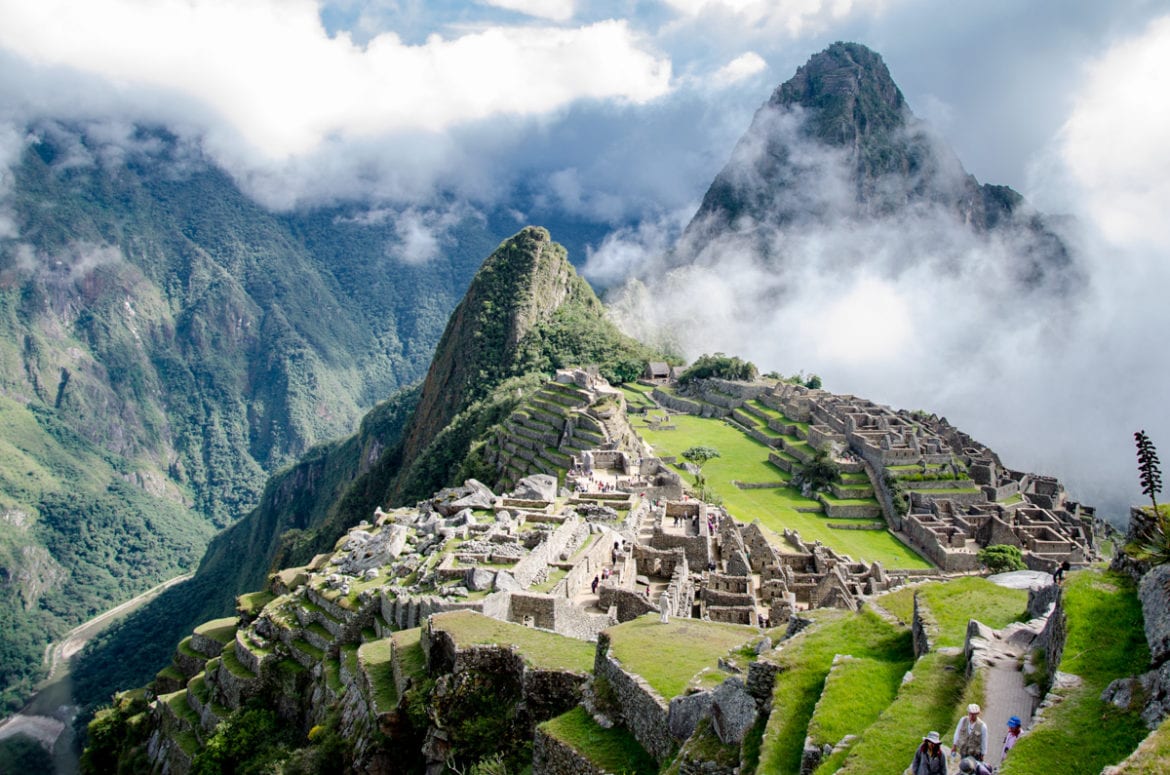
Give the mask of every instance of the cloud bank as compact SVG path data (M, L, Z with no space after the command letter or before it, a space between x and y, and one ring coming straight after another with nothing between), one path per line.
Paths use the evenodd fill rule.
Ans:
M1170 329L1165 293L1170 284L1170 231L1155 213L1170 210L1165 138L1170 122L1164 109L1148 110L1148 96L1163 92L1170 38L1170 20L1162 20L1112 49L1087 69L1083 94L1054 142L1041 185L1060 186L1062 200L1077 207L1079 219L1066 223L1061 235L1073 250L1082 274L1072 288L1021 285L1018 259L1029 247L1022 236L977 236L956 220L951 212L923 206L884 217L859 216L846 184L849 174L843 156L787 135L793 158L807 160L808 179L795 179L784 205L818 215L789 226L766 226L710 245L696 261L677 267L664 259L682 231L678 217L613 234L589 259L586 276L608 279L627 272L637 279L610 297L618 321L628 331L673 346L689 358L714 351L741 354L767 371L819 373L829 390L856 394L898 407L938 412L1000 453L1008 466L1059 475L1076 498L1099 505L1106 516L1122 524L1128 504L1142 500L1133 467L1132 432L1145 427L1156 444L1170 445L1170 422L1160 387L1170 382L1170 361L1159 356L1156 344ZM758 173L748 147L735 174L748 178ZM1123 75L1129 81L1121 91L1111 88ZM1109 129L1120 126L1121 143Z

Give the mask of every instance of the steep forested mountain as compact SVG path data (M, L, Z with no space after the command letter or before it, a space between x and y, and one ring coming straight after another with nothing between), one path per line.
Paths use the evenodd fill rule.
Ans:
M489 431L560 366L593 364L615 381L636 378L647 359L662 357L621 334L605 316L603 305L568 261L565 248L552 240L546 229L529 227L506 240L485 260L449 321L422 386L400 392L368 413L356 435L316 448L270 480L255 511L214 538L193 580L173 589L102 639L81 660L77 680L81 700L101 701L115 688L146 680L166 661L175 637L200 620L232 611L236 595L261 588L269 571L308 561L315 554L329 549L346 528L371 517L376 507L411 503L444 486L478 475L488 478L478 454Z
M116 146L78 128L39 126L14 171L3 206L12 227L0 240L0 521L0 608L8 636L0 652L0 689L6 702L15 701L37 673L45 638L191 565L214 530L228 525L256 504L267 475L322 442L350 433L369 406L422 375L443 325L483 255L497 242L486 218L473 214L451 221L443 249L421 262L395 258L396 222L355 206L286 214L272 214L244 195L224 172L166 133L142 130Z

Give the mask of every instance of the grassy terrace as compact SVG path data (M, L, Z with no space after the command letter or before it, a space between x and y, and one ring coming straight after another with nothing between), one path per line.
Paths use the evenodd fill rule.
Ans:
M630 775L653 775L659 771L653 760L632 735L623 727L618 726L608 729L600 727L582 706L577 706L571 711L540 725L541 729L552 737L565 743L582 755L603 771L626 773Z
M963 646L969 619L977 619L993 629L999 629L1014 621L1021 620L1026 616L1027 594L1025 590L1006 589L979 577L962 577L943 583L938 582L903 588L878 598L878 603L908 625L913 617L913 596L916 590L927 606L940 629L937 647Z
M204 623L195 628L194 632L202 636L207 637L220 643L224 644L233 639L237 626L237 618L233 616L212 620Z
M876 720L894 699L908 666L908 662L855 658L846 658L835 665L825 684L808 729L808 735L818 745L834 745L849 734L857 735Z
M689 683L704 668L715 668L720 657L758 637L758 631L752 627L687 619L672 619L666 624L661 623L657 615L648 615L609 628L606 632L610 635L612 655L628 670L641 676L666 700L683 693Z
M410 677L421 677L425 672L426 666L425 655L421 647L421 628L417 627L392 633L390 639L392 643L393 652L404 675Z
M530 666L541 669L589 672L593 666L595 650L594 644L560 635L490 618L473 611L456 611L433 615L431 622L432 628L444 631L451 635L458 646L489 644L505 646L515 646Z
M1101 571L1088 570L1071 573L1063 591L1068 633L1060 670L1083 678L1081 687L1062 691L1063 701L1046 711L1045 721L1025 734L1000 769L1006 775L1037 772L1098 773L1107 765L1117 763L1135 749L1148 732L1137 713L1126 713L1100 699L1101 692L1113 679L1140 674L1149 668L1149 651L1144 635L1143 617L1134 584L1125 577ZM1124 772L1154 773L1166 771L1156 766L1148 769L1128 769Z
M909 764L925 730L938 729L948 744L958 714L965 705L962 654L953 655L931 652L913 664L913 679L901 686L895 699L882 713L876 722L866 728L860 740L844 754L831 757L816 770L817 775L833 772L843 775L873 775L877 773L900 775ZM994 744L998 743L999 730L989 730ZM842 758L845 764L837 770L837 764ZM1050 772L1042 769L1037 772Z
M799 773L804 739L835 655L844 654L888 664L886 670L870 672L870 678L891 681L893 685L868 687L868 691L885 695L897 691L902 675L914 663L909 629L894 626L869 611L854 615L840 610L824 609L808 613L819 622L812 628L782 645L772 658L783 667L777 678L773 694L773 709L768 721L761 749L759 773ZM848 723L843 709L826 706L821 707L821 714L832 727ZM837 692L829 702L844 703L845 695ZM915 727L913 731L920 737L922 733ZM904 764L891 772L900 772Z
M237 597L237 607L247 618L253 618L259 614L262 609L276 598L270 591L264 590L242 594Z
M792 420L779 411L764 404L759 399L754 399L747 402L755 409L773 419L779 420L785 424L793 426L798 429L798 433L802 438L807 436L809 427L809 423L803 422L799 422Z
M398 698L391 662L391 639L382 639L361 645L357 650L357 658L370 682L376 712L389 712L397 706Z
M885 568L929 568L929 563L885 531L832 530L823 514L799 512L798 508L822 512L820 504L789 487L743 490L736 488L731 481L751 482L786 481L781 472L768 462L768 447L722 421L685 415L674 415L671 420L678 430L652 430L638 418L630 418L636 431L653 446L659 455L680 457L682 451L692 446L703 445L716 447L722 455L704 464L703 471L709 486L721 496L726 507L735 518L747 524L758 518L764 526L780 536L785 528L797 530L805 541L818 540L858 561L880 561Z

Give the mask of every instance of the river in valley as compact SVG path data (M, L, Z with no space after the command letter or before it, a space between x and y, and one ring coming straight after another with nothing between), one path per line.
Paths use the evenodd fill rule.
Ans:
M62 639L50 645L46 650L46 660L50 670L48 677L41 683L32 699L17 713L0 720L0 739L22 734L35 739L52 752L56 775L76 775L79 770L78 753L75 749L72 723L78 709L73 703L70 667L72 657L80 651L88 641L114 622L148 602L166 589L190 578L190 573L173 578L124 603L109 610L73 629Z

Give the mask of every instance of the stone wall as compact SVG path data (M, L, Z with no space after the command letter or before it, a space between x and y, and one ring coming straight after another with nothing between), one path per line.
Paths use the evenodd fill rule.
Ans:
M532 584L539 574L543 572L549 563L558 561L559 557L571 540L580 524L579 517L573 516L568 518L540 544L514 566L512 573L519 584L526 588Z
M622 722L652 757L660 764L664 764L674 753L676 745L669 729L667 702L641 677L625 671L611 654L609 637L603 632L598 640L594 669L596 679L604 679L609 685L621 710Z
M607 775L605 771L595 765L569 745L559 740L538 727L533 742L533 756L532 775Z
M695 568L706 568L711 560L709 542L705 534L707 529L704 521L700 518L700 535L694 536L684 536L665 533L661 528L656 526L650 542L652 549L668 552L677 549L683 549L688 565Z

